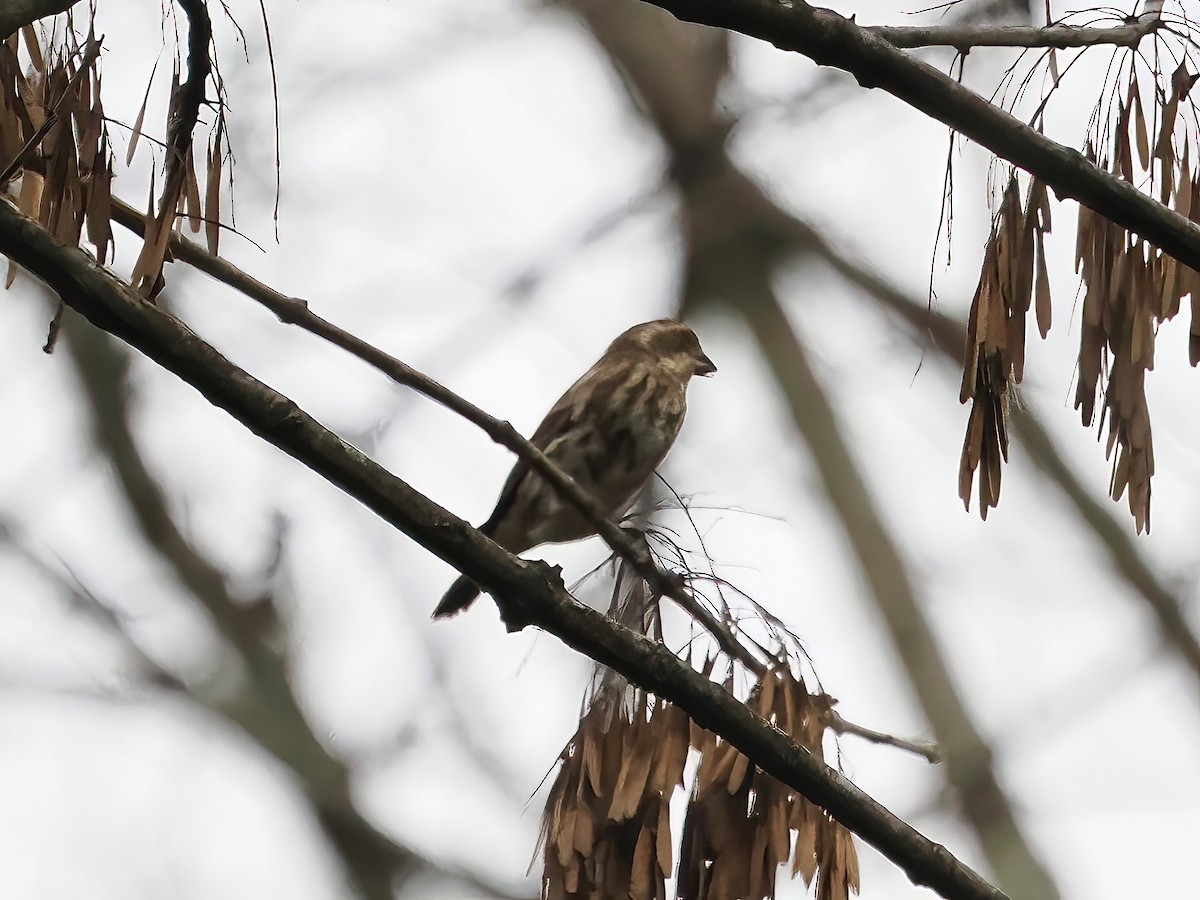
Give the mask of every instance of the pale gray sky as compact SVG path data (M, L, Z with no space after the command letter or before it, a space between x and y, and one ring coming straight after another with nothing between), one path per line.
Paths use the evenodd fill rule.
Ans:
M272 108L256 5L234 5L251 47L247 68L227 22L217 20L217 45L230 96L237 165L237 222L267 253L226 234L223 249L236 264L526 430L623 327L671 311L680 262L670 197L648 200L606 237L580 250L576 241L597 220L656 187L664 157L586 33L566 15L514 3L479 0L471 4L342 2L331 8L268 1L279 78L283 155L280 243L272 241ZM957 404L958 374L920 350L826 272L798 266L780 284L888 523L900 537L929 615L1025 828L1068 898L1183 897L1200 828L1200 721L1195 680L1162 646L1144 606L1115 578L1099 545L1079 534L1073 515L1015 446L1000 506L984 524L956 498L957 464L967 409ZM507 635L488 602L445 624L427 620L451 570L146 361L135 367L137 436L189 533L253 592L280 513L289 522L285 562L297 679L318 733L346 754L387 753L357 784L364 811L404 843L507 884L524 885L540 817L540 781L573 731L590 664L546 634ZM213 718L138 687L121 652L24 561L0 548L0 896L17 900L137 898L323 898L336 895L336 869L286 774ZM692 385L690 417L664 471L680 492L701 495L699 521L719 570L790 624L846 718L905 737L928 734L785 409L735 322L710 317L694 323L720 374ZM187 674L213 666L214 636L164 568L137 538L112 477L92 449L70 359L41 354L49 309L40 292L21 277L0 306L0 423L0 517L46 560L59 559L123 612L155 657ZM734 154L778 198L900 284L920 294L927 286L947 143L946 129L880 92L852 91L817 119L758 116L738 132ZM471 426L270 316L242 297L177 264L167 268L170 305L207 340L443 505L475 522L486 517L512 458ZM1149 387L1155 432L1154 533L1137 544L1197 613L1200 424L1183 320L1164 326ZM1075 345L1074 207L1056 204L1051 253L1056 325L1046 343L1030 337L1026 390L1084 482L1101 497L1109 479L1102 447L1071 410ZM845 738L845 772L866 791L971 864L984 865L964 827L938 807L938 773L914 757ZM131 122L161 42L158 17L120 3L101 9L107 113ZM953 267L936 269L940 309L965 316L986 235L987 156L970 146L957 159ZM739 39L729 104L789 96L819 75L806 59ZM863 898L928 897L874 851L861 845ZM605 555L596 540L539 552L573 580ZM137 206L146 202L146 144L113 191ZM498 777L471 759L452 729L459 715L493 754ZM992 85L1010 56L973 51L967 82ZM530 296L512 301L502 289L531 264L550 270ZM1091 106L1099 75L1081 71L1061 110ZM146 121L161 123L171 51L169 37ZM854 3L859 21L907 22L892 5ZM1077 145L1080 131L1051 108L1051 136ZM119 233L119 272L130 268L136 243Z

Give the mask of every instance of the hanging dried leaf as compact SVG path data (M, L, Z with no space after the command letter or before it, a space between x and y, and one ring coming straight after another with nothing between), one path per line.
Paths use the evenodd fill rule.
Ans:
M38 74L46 72L46 63L36 31L32 23L22 26L21 32L26 48L31 60L32 69Z
M146 86L144 97L133 124L126 155L125 162L126 166L130 165L137 148L142 132L142 128L149 97L158 65L158 59L156 59Z
M88 239L96 248L97 258L102 265L108 261L112 248L111 205L111 156L106 135L101 138L91 169L91 176L88 188L87 216L86 220Z
M189 225L193 233L199 233L202 223L202 209L198 182L195 170L192 148L189 148L188 156L184 166L184 192L185 204Z
M1037 268L1035 282L1035 312L1040 336L1045 340L1052 323L1052 307L1048 273L1045 254L1043 233L1039 230L1036 237L1037 245Z
M1131 82L1130 92L1132 97L1133 117L1136 144L1138 151L1140 165L1143 170L1149 170L1151 161L1147 125L1135 77Z
M858 889L857 862L849 833L825 813L781 783L748 764L729 765L728 753L741 754L721 742L704 753L685 820L677 879L677 896L686 900L718 900L722 898L774 898L778 869L790 861L793 875L801 874L809 885L816 876L820 896L839 899ZM801 681L782 669L766 673L747 701L752 709L820 757L823 729L816 705ZM711 773L715 768L724 773L739 773L736 781Z
M1039 325L1043 338L1049 326L1049 282L1044 259L1044 233L1049 230L1048 192L1043 182L1033 179L1023 206L1015 171L1006 189L985 252L979 283L969 312L960 401L971 405L959 466L959 495L968 511L976 474L981 517L986 518L989 509L998 504L1003 463L1008 457L1007 416L1010 388L1024 376L1026 317L1036 298ZM1077 240L1077 260L1079 265L1091 254L1091 237L1081 230Z
M1173 99L1182 100L1186 98L1200 75L1190 74L1187 69L1186 61L1181 63L1172 75L1171 82L1173 91L1172 95Z
M222 166L221 148L223 131L223 117L218 117L213 139L208 151L208 162L204 208L206 240L208 251L215 256L218 252L220 229L220 193Z

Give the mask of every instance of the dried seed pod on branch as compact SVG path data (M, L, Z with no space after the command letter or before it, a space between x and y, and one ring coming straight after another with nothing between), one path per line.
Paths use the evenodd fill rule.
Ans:
M1200 275L1141 238L1081 205L1076 238L1076 269L1084 283L1076 405L1085 425L1092 425L1099 404L1101 425L1108 423L1106 455L1113 463L1109 492L1115 501L1126 495L1138 533L1149 529L1154 455L1144 376L1153 366L1158 325L1176 315L1184 297L1191 297L1190 363L1200 364ZM1013 385L1021 380L1024 358L1024 326L1032 288L1039 328L1044 337L1050 324L1050 294L1042 240L1050 228L1047 188L1034 178L1022 209L1013 172L994 221L970 315L961 399L973 401L959 469L960 495L967 506L976 473L981 516L998 503L1002 463L1007 459L1006 413ZM1142 36L1156 44L1153 55L1134 47L1112 48L1115 86L1106 78L1090 118L1085 153L1087 159L1200 223L1200 179L1192 170L1193 146L1200 147L1200 120L1188 96L1198 77L1187 70L1190 23L1170 21L1184 29L1162 28ZM1032 119L1043 122L1047 105L1062 82L1050 50L1020 77L1015 63L998 92L1015 111L1043 62L1048 66L1047 86ZM1157 67L1159 59L1184 59L1169 76ZM1150 86L1144 93L1139 84L1139 71Z
M590 897L664 898L677 842L670 815L670 799L683 784L690 750L699 756L686 820L681 831L676 896L684 898L773 897L779 867L791 861L793 873L815 882L820 900L843 898L858 886L857 856L849 832L790 788L757 770L749 759L711 733L695 726L684 712L630 684L611 670L599 668L589 706L560 759L561 766L550 791L542 823L542 896L551 900ZM812 697L785 661L761 670L746 702L761 716L819 756L832 700L823 694ZM618 573L610 615L622 624L662 641L658 601L623 565ZM722 654L715 650L703 658L702 672L711 677ZM738 664L725 662L725 687L733 693Z
M969 510L973 480L978 471L979 512L985 520L989 509L998 505L1003 462L1008 458L1007 418L1011 384L1020 383L1024 373L1026 318L1032 305L1035 309L1039 333L1045 338L1051 323L1051 301L1043 238L1052 226L1046 185L1034 178L1022 207L1016 171L1012 171L985 250L982 270L969 314L960 401L972 403L960 462L959 495Z
M77 244L85 233L103 264L113 255L111 216L112 208L113 148L102 101L102 79L99 65L100 43L90 29L84 41L78 40L73 15L68 13L66 28L48 30L31 24L0 43L0 189L13 191L19 210L48 228L63 244ZM209 61L210 26L203 3L180 3L188 17L188 79L181 84L176 71L165 142L155 142L166 149L162 196L155 212L153 175L142 245L131 279L149 296L162 288L162 268L169 255L169 239L184 212L196 233L206 223L209 249L216 252L221 182L230 153L224 118L224 85ZM195 170L192 134L209 80L215 80L218 103L207 155L204 192ZM129 140L127 165L137 148L153 81L153 73ZM16 273L10 263L7 284ZM19 178L19 188L9 188Z
M1105 455L1114 461L1109 494L1117 501L1128 491L1128 504L1138 531L1149 530L1151 486L1154 460L1150 415L1145 390L1145 373L1154 368L1154 346L1159 324L1176 316L1184 296L1191 296L1192 313L1190 355L1192 366L1200 362L1200 275L1139 237L1080 207L1076 245L1076 268L1085 283L1075 404L1085 425L1093 423L1098 399L1101 406L1100 425L1109 424ZM1129 183L1148 182L1162 201L1196 222L1200 207L1200 178L1192 172L1190 135L1178 136L1179 110L1196 79L1182 63L1172 75L1170 93L1154 96L1167 99L1156 111L1158 130L1152 153L1136 75L1131 73L1127 91L1118 108L1109 157L1099 158L1090 144L1087 157Z
M598 666L589 707L560 758L560 768L549 793L542 822L541 841L543 856L542 896L551 900L598 897L629 897L638 900L664 900L665 882L671 870L673 842L669 808L671 796L682 781L690 744L690 719L681 710L635 687L609 669ZM650 601L643 582L625 577L618 573L611 614L624 625L661 640L661 628L656 601Z
M807 886L815 880L817 900L842 900L859 887L858 860L851 834L821 809L779 781L757 769L746 756L707 732L699 732L693 744L702 754L684 824L679 869L678 896L692 900L716 900L728 897L775 897L778 868L790 861L792 875L800 874ZM755 686L746 702L752 709L821 758L827 697L810 695L802 679L794 678L786 666L769 670Z
M0 44L0 188L7 190L12 181L21 179L15 202L22 213L38 221L66 245L78 244L86 224L88 238L96 246L98 258L105 261L111 250L111 226L109 220L112 155L101 99L101 76L98 66L100 44L92 35L80 46L68 28L61 43L44 48L33 25L22 29L27 67L23 67L18 34ZM16 271L10 263L6 284L11 284Z

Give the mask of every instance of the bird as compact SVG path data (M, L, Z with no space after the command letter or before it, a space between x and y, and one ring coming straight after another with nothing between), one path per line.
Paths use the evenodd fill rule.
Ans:
M529 441L597 501L606 520L617 520L627 512L678 436L686 411L686 389L693 376L710 376L718 370L689 326L674 319L660 319L633 326L614 339L600 359L560 397L537 428ZM478 529L510 553L519 554L545 543L566 543L595 535L596 526L534 471L527 461L519 459L506 479L492 514ZM436 619L450 617L470 607L482 589L464 574L447 590L432 615Z

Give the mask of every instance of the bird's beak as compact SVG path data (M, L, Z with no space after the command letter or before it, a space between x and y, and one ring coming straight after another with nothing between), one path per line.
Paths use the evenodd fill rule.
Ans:
M709 376L717 372L717 367L706 355L702 354L697 358L694 371L694 375Z

